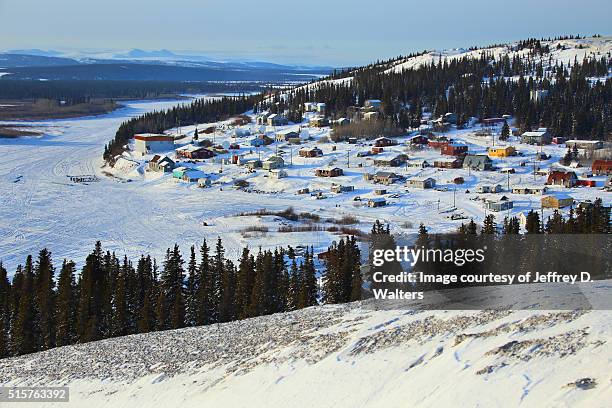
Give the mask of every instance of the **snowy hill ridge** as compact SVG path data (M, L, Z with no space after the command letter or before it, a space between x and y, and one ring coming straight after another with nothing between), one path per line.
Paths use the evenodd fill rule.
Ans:
M459 400L463 406L570 406L599 407L610 406L612 386L609 368L612 357L612 313L608 311L448 311L378 310L370 302L318 307L224 324L136 335L71 346L0 361L0 382L4 385L70 385L70 404L61 403L57 406L150 406L154 403L161 406L338 407L455 406Z
M461 48L425 51L416 56L398 59L388 63L381 63L377 65L386 73L400 73L407 70L416 69L433 63L448 62L465 58L479 58L484 54L492 56L497 60L507 55L511 60L515 57L525 59L533 50L529 48L517 49L518 41L506 44L472 49ZM553 66L562 63L566 66L576 60L581 63L584 58L591 59L598 59L604 56L609 56L612 51L612 36L603 36L601 37L591 37L576 39L568 39L545 41L541 41L542 46L548 46L550 51L534 58L536 62L541 62L543 67ZM352 81L354 72L350 72L348 76L337 79L324 79L299 87L297 89L315 87L323 83L341 85Z

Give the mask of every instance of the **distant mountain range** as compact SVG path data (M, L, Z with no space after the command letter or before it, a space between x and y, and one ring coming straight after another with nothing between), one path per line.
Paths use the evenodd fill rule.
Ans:
M66 53L51 50L26 49L8 51L0 54L0 78L4 80L9 79L34 80L153 80L176 81L262 81L285 82L304 82L330 74L333 67L319 66L285 65L259 61L216 61L206 56L179 54L165 49L150 51L138 49L117 53L100 52Z

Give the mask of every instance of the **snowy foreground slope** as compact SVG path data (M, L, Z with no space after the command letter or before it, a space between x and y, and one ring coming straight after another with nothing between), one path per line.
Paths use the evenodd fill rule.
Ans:
M70 404L58 402L57 406L120 407L144 406L177 407L377 407L513 406L542 407L558 406L609 407L612 403L611 367L612 311L446 311L382 310L372 301L345 305L318 307L226 324L131 336L66 347L32 355L0 361L0 382L4 385L50 384L70 386ZM541 288L531 286L527 289L536 297ZM601 290L610 291L610 283L597 284Z

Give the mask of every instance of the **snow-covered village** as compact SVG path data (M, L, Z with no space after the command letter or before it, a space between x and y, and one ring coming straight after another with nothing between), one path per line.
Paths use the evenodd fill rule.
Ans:
M274 36L267 48L245 41L254 35L265 40L267 27L256 35L232 24L244 44L224 42L203 52L127 47L129 43L115 38L116 47L29 46L15 41L0 53L0 406L88 406L369 407L523 406L530 407L609 407L612 403L611 255L612 161L612 37L605 35L530 34L486 42L474 34L458 49L454 31L392 48L373 31L367 39L356 33L344 50L324 45L313 21L306 39L319 38L317 47ZM216 22L251 17L250 12L218 6ZM209 29L188 17L194 31Z

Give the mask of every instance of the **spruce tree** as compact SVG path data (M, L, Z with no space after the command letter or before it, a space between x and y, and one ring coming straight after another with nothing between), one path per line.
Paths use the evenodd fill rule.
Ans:
M63 346L73 344L76 340L76 306L77 302L76 297L76 288L75 277L76 269L73 261L64 260L62 266L59 277L57 288L57 296L55 308L56 324L56 332L55 336L57 346Z

